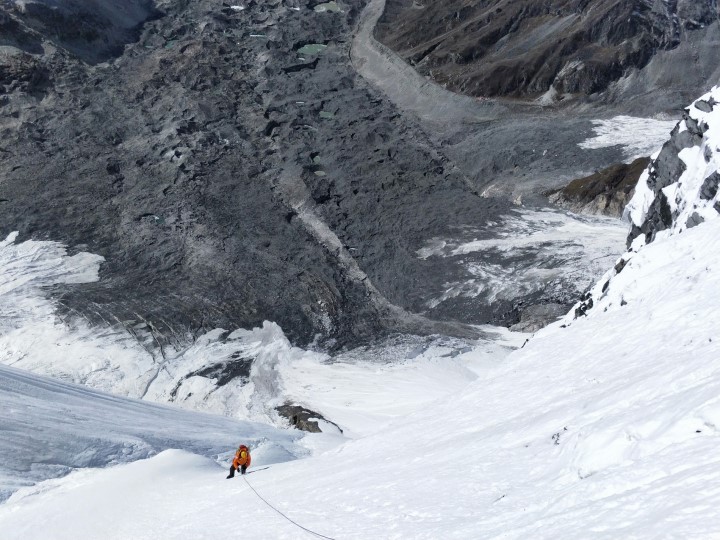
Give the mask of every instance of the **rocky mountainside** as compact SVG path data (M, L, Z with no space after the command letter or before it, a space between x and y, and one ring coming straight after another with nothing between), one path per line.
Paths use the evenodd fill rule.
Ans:
M476 96L507 96L521 98L534 98L545 95L549 102L577 95L585 96L607 92L606 97L627 99L650 90L663 90L657 81L661 71L673 74L670 92L690 101L701 83L717 68L719 53L707 44L717 44L718 8L714 0L657 1L653 0L552 0L541 2L533 0L387 0L385 12L377 28L376 36L423 73L454 91ZM638 85L637 72L644 72ZM677 49L673 56L666 53Z
M55 281L41 285L63 319L112 328L130 336L149 333L147 348L163 363L167 344L178 354L209 330L259 327L267 320L278 324L295 346L314 343L333 348L350 347L395 333L477 336L475 325L490 323L511 326L533 305L563 309L575 302L578 284L589 278L586 266L567 272L560 267L579 256L553 257L541 242L510 253L495 243L506 236L497 224L521 231L514 204L546 204L541 192L611 165L624 157L622 146L578 147L578 143L591 135L595 118L611 115L605 108L565 117L505 101L487 103L455 95L401 73L383 86L385 70L400 61L372 40L373 16L364 16L365 29L359 32L360 13L381 15L383 4L377 1L349 0L337 3L312 0L132 2L121 5L86 0L3 1L0 14L0 239L18 230L9 243L48 239L104 258L98 282L86 283ZM565 220L558 216L548 221L527 213L534 234ZM468 254L448 247L472 245L476 239L494 246ZM585 249L573 238L561 237L562 249ZM497 276L520 276L527 282L506 286ZM528 271L541 265L549 279L530 279ZM364 39L365 58L353 44Z
M160 15L152 0L127 0L120 4L106 1L56 0L10 1L5 1L0 9L0 46L11 46L31 54L41 54L49 47L60 48L89 63L97 63L122 54L125 45L137 40L144 22Z
M180 341L209 329L259 326L263 320L277 321L296 342L307 343L318 337L340 344L355 342L392 331L468 333L461 324L442 327L406 312L423 308L424 290L437 280L437 268L414 254L428 236L487 219L510 202L477 197L464 176L426 142L426 137L358 77L347 62L349 39L363 0L348 0L341 10L325 9L317 2L297 4L273 0L240 4L209 2L130 3L121 8L89 1L59 0L55 2L6 2L0 5L3 46L0 50L0 230L6 235L17 229L22 238L52 239L105 257L99 284L58 288L53 294L65 310L98 322L126 325L147 323L157 342ZM509 306L500 304L486 308L478 321L502 321ZM57 33L55 29L64 20L73 20L75 30Z

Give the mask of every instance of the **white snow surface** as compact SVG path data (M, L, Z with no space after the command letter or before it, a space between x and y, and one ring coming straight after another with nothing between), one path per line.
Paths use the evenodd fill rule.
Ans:
M577 145L584 149L598 149L616 146L622 146L626 159L631 160L641 157L647 157L659 149L668 138L670 132L676 124L677 120L645 118L621 115L608 119L601 119L593 120L595 136L587 139Z
M277 464L246 479L269 502L300 525L336 539L539 538L720 538L720 453L720 349L715 310L720 300L720 220L710 220L680 234L663 237L637 251L610 283L598 305L569 326L557 323L537 333L524 347L508 355L475 349L459 354L475 376L448 395L364 432L364 436L300 461ZM0 507L0 531L17 539L89 538L121 539L242 537L284 539L311 537L264 504L242 479L224 480L224 470L210 459L172 450L148 460L106 469L82 471L20 490ZM348 380L361 377L348 372Z

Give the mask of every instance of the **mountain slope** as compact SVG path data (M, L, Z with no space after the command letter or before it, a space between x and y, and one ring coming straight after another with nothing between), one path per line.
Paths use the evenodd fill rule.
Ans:
M478 96L536 97L546 93L551 100L559 100L576 95L585 96L610 90L606 95L612 99L623 90L623 84L613 84L623 79L635 86L630 93L624 91L624 101L651 89L657 96L672 93L687 102L697 92L697 88L714 79L708 75L717 63L717 53L702 44L717 43L717 5L713 0L664 2L645 0L622 1L554 0L545 2L497 0L469 2L462 0L438 1L388 0L386 10L377 30L377 37L427 76L457 92ZM659 66L651 63L656 59L664 64L680 64L667 69L683 73L683 77L674 77L672 87L665 90L654 82ZM679 62L680 58L695 50L695 63ZM648 67L639 82L632 74L642 71ZM703 55L697 55L697 48L702 48Z
M318 344L333 349L352 347L395 332L476 337L477 332L466 324L514 324L530 297L487 303L474 297L452 312L426 309L450 273L463 272L450 261L426 261L416 256L430 238L447 238L470 228L487 228L508 215L513 202L538 200L539 192L617 162L621 148L577 148L603 109L580 117L538 113L537 109L453 99L434 91L418 102L432 122L422 123L393 96L413 97L424 82L387 73L383 55L362 55L358 43L371 36L372 25L364 24L356 37L361 11L377 1L345 0L339 9L315 9L317 2L157 2L154 8L143 0L115 4L88 0L0 2L0 118L0 238L18 230L18 240L51 240L104 257L98 281L84 285L60 284L53 289L63 319L130 336L139 325L146 331L140 344L161 357L164 349L184 349L210 330L259 327L266 320L279 324L294 345ZM548 290L540 302L567 303ZM56 32L52 16L73 21ZM78 42L74 25L90 31ZM374 86L382 77L390 84Z
M268 502L298 524L332 538L579 538L657 537L708 538L720 531L720 459L716 451L720 434L720 348L715 317L720 296L720 216L706 182L718 170L714 152L720 140L714 103L719 88L698 100L643 177L628 213L636 227L646 224L649 234L635 238L630 249L568 317L538 332L523 347L507 356L500 349L477 347L454 355L473 372L464 388L371 430L361 417L365 411L346 411L346 421L365 436L329 450L319 443L315 455L305 460L275 465L246 479ZM0 529L29 538L47 538L49 522L57 538L151 538L224 537L241 527L243 536L297 538L301 530L271 509L241 480L225 483L221 467L204 458L173 450L146 461L107 470L87 470L20 490L0 507ZM662 192L671 217L655 229L652 207ZM315 403L337 406L338 396L320 395ZM694 144L679 150L677 136L687 132ZM306 386L321 373L305 364ZM251 510L253 519L238 520L237 506ZM704 219L686 225L689 211L700 211ZM651 188L653 179L667 180L657 193ZM312 393L306 393L306 406L314 406ZM344 370L352 378L358 370Z
M0 48L0 179L0 236L19 230L20 239L49 239L104 256L101 280L89 286L60 288L67 315L78 313L97 325L118 321L119 331L148 320L157 343L186 347L194 338L216 328L251 328L269 320L279 323L295 343L308 344L318 337L331 346L352 345L391 331L469 334L473 331L452 321L438 326L406 311L421 311L424 287L439 280L434 267L415 258L414 251L429 234L486 220L508 206L510 202L477 197L462 174L428 142L427 137L357 76L348 61L349 41L363 0L348 0L340 11L315 11L309 2L299 9L280 1L249 2L244 9L202 0L161 4L162 16L148 18L119 55L94 64L58 37L51 23L27 31L47 46L24 48L17 39ZM58 0L51 11L58 16L94 12L120 26L124 20L108 2ZM33 14L46 3L0 3L0 19L29 29L36 22ZM500 309L488 308L483 322L501 318ZM124 4L126 10L149 4L140 1ZM110 24L104 37L111 41L115 27ZM456 210L450 218L440 211L449 206ZM91 39L82 50L95 50Z

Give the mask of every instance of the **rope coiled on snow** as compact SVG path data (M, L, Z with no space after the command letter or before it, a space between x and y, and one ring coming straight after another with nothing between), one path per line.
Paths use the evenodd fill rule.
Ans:
M314 536L328 540L334 540L333 538L326 536L311 530L301 525L290 518L271 504L258 493L249 482L245 476L242 477L246 483L255 494L261 500L268 506L283 517L288 521L303 530Z

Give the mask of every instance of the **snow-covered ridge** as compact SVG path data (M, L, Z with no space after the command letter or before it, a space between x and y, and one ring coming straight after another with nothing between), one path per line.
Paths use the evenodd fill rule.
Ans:
M642 234L646 242L652 241L662 230L668 234L676 234L710 219L716 219L720 212L718 192L720 161L720 87L714 87L711 91L701 97L685 110L683 118L671 133L671 137L659 153L652 156L653 160L638 182L635 195L626 208L625 217L631 222L632 228L629 243Z
M651 163L640 177L633 197L624 211L623 218L630 222L629 249L582 299L564 319L563 324L567 325L579 317L600 311L623 306L627 303L626 295L633 295L633 285L619 275L629 266L636 266L642 258L642 247L649 243L666 240L708 221L713 221L720 217L720 200L718 193L720 178L720 87L715 87L697 100L685 111L682 119L673 130L670 138L652 158ZM717 237L703 236L707 245L695 244L696 254L700 255L706 249L717 248ZM644 263L657 264L659 272L665 266L663 259Z

